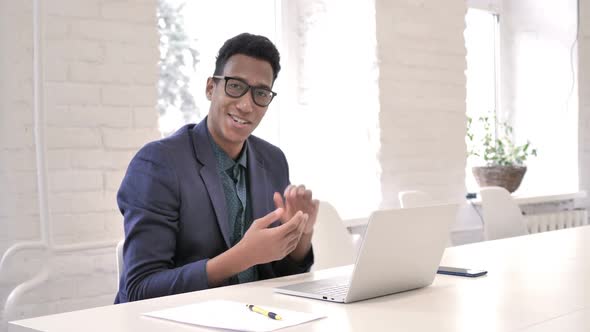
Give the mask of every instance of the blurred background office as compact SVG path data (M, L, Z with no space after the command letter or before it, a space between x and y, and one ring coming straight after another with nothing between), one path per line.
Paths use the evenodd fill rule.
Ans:
M529 169L519 191L546 194L590 190L590 0L542 1L462 0L441 1L365 0L346 2L334 0L175 1L169 0L0 0L0 254L0 311L3 325L8 320L112 304L117 285L114 245L123 238L122 219L116 205L115 195L131 157L145 143L169 134L186 122L196 122L205 117L208 107L203 94L205 78L212 74L215 54L224 40L243 31L267 35L281 50L283 67L275 89L280 93L256 134L283 148L289 160L292 182L308 184L322 200L332 203L342 220L365 217L374 209L398 207L398 191L422 190L438 200L463 199L468 191L477 191L466 156L466 119L491 112L512 125L516 141L530 140L540 153L527 164Z

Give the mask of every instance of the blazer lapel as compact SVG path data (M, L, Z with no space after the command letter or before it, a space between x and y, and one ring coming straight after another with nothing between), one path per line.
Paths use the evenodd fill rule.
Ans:
M263 162L257 157L257 152L253 144L249 144L249 141L245 141L248 146L248 170L249 188L252 210L253 221L264 216L269 213L273 208L268 205L269 197L271 201L273 192L269 192L268 187L268 181Z
M222 185L217 172L216 160L209 142L209 136L207 132L206 118L197 124L191 132L193 140L194 151L197 159L203 166L200 170L200 175L206 187L216 215L218 224L227 247L231 248L230 237L230 232L229 228L226 203Z

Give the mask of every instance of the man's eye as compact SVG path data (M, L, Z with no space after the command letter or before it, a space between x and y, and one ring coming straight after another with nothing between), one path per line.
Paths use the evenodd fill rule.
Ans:
M228 83L229 87L232 89L242 89L245 87L241 84L237 83Z
M262 97L268 97L270 94L270 92L265 90L257 90L256 93L257 96Z

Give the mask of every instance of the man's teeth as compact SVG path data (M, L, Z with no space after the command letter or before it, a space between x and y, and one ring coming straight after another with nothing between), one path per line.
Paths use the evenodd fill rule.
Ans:
M239 118L235 116L230 114L230 117L236 122L242 124L246 124L247 122L248 121Z

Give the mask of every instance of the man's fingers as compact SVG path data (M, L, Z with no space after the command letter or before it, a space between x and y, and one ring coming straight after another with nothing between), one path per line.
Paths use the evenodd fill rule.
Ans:
M286 190L285 195L285 199L288 206L292 208L292 210L301 210L305 209L305 202L304 195L306 191L304 184L297 186L289 186L288 190Z
M299 227L294 231L290 233L286 236L286 239L290 244L294 242L296 246L299 241L303 232L306 222L307 219L304 217L302 217Z
M282 196L277 192L275 192L273 196L273 198L275 205L276 208L284 208L284 204Z
M297 200L301 203L305 203L305 186L303 185L299 185L301 186L297 187Z
M293 186L290 190L288 194L288 197L293 200L296 198L299 186Z
M301 211L298 211L290 220L278 227L273 228L273 230L281 234L279 235L283 238L294 232L298 232L301 222L302 222L303 214Z
M294 194L294 198L298 204L302 205L304 202L305 186L303 185L298 185L300 186L296 187ZM300 209L304 207L302 206L300 206Z
M288 195L291 190L291 189L295 187L294 185L290 185L286 187L283 195L285 198L289 196Z
M308 233L312 231L317 221L317 217L319 210L320 204L319 200L316 199L311 201L310 208L307 212L309 213L309 218L306 224L306 229L305 227L304 233Z
M294 197L292 193L293 193L296 187L292 185L289 185L286 189L284 195L285 208L286 208L288 213L290 214L297 210L297 209L294 204L295 202Z
M285 190L283 195L285 207L287 211L288 214L290 214L297 210L298 210L294 204L296 203L294 199L294 195L292 194L296 191L296 186L292 185L289 185Z
M253 222L252 226L258 228L256 229L261 229L268 228L274 221L278 220L282 216L284 209L282 208L278 208L263 217L256 220Z
M309 219L309 215L306 213L304 213L302 217L302 221L300 222L299 231L302 232L306 227Z
M314 199L313 201L312 199L313 212L316 216L319 210L320 201L316 199Z
M296 248L299 241L299 237L294 237L290 238L287 244L287 254L291 253Z
M314 203L312 199L312 194L310 190L306 190L303 196L302 201L304 205L304 211L311 214L313 211L314 207Z
M303 196L306 190L305 186L303 185L301 185L297 187L297 195L299 196Z
M296 236L297 240L298 241L305 230L306 229L309 218L308 214L304 213L303 213L298 221L298 225L295 231L292 231L291 234L293 234Z

